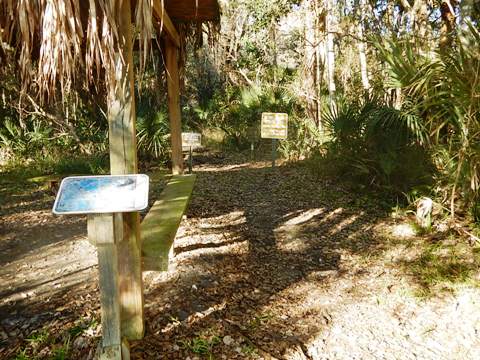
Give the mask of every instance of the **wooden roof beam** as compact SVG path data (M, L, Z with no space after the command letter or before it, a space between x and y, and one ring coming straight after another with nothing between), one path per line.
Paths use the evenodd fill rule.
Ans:
M169 16L163 7L161 0L153 0L153 5L154 15L162 24L163 29L177 47L180 47L180 37L174 25Z

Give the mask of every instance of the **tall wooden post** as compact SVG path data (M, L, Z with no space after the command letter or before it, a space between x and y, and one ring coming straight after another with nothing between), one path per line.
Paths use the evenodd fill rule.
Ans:
M132 46L132 29L130 0L122 0L118 9L118 28L120 53L116 54L115 65L115 72L111 78L111 84L107 84L109 89L108 98L108 110L110 157L111 171L112 175L128 174L137 173L137 157L135 124L136 120L134 90L134 76ZM137 212L131 213L115 214L115 241L117 246L119 299L122 337L129 339L139 339L143 337L144 331L143 308L143 291L141 261L141 243L139 229L139 216Z
M117 360L122 359L121 348L121 328L119 302L118 275L118 257L117 248L115 242L115 214L92 214L88 216L88 232L89 240L97 246L101 308L102 334L102 342L99 355L99 359L112 360Z
M168 103L170 126L171 139L172 157L172 172L174 175L183 174L183 160L182 151L181 128L180 90L179 82L178 59L178 48L168 37L165 41L165 58L168 98Z

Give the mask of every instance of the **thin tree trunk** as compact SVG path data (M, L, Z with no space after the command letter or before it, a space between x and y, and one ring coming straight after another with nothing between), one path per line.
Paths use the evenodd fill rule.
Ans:
M442 25L440 31L440 49L442 52L447 51L450 49L453 43L453 38L455 30L455 7L457 4L457 0L443 0L440 9L442 21Z
M326 43L327 53L327 80L329 95L329 103L331 108L334 109L335 105L334 98L336 89L334 76L335 72L335 61L334 42L335 20L334 9L335 0L325 0L325 4L327 12L326 19L326 25L327 39Z
M316 97L317 123L317 127L322 135L323 137L323 125L321 113L321 92L323 75L325 67L325 51L324 44L325 42L321 30L325 28L325 16L322 12L322 6L319 1L315 1L315 16L316 20L315 27L315 67Z
M272 45L273 57L273 63L274 73L273 71L274 83L276 86L277 82L277 71L278 63L277 40L276 27L277 25L275 20L272 20L271 25L271 32L273 47Z
M358 27L358 36L360 40L358 42L359 58L361 74L362 83L363 87L366 92L370 92L370 87L368 69L366 53L366 44L363 40L364 34L364 30L363 30L365 19L364 15L366 12L366 0L360 0L360 21Z
M304 86L308 114L315 122L319 126L318 110L317 93L317 85L318 79L316 79L316 61L317 63L316 49L318 46L315 34L316 31L315 26L315 4L316 0L308 0L304 2L305 10L304 36L305 40L304 65L303 71L304 73Z

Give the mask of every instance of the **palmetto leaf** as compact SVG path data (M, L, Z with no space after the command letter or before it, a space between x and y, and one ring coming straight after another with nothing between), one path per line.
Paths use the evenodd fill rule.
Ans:
M454 203L458 197L458 189L471 189L462 193L465 201L469 202L478 197L480 160L478 144L480 140L480 31L472 24L467 24L459 33L456 46L448 52L437 52L433 56L419 55L413 58L413 48L411 44L392 41L383 43L377 42L377 47L390 68L390 80L389 85L401 88L405 99L402 109L403 113L419 115L413 118L402 116L411 130L421 129L420 125L429 131L430 141L438 148L449 149L434 154L434 158L437 162L437 167L450 184L450 203L452 215L454 212Z

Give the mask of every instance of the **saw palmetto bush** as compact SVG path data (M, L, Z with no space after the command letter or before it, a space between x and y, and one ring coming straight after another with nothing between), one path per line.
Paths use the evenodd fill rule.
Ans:
M214 96L203 106L197 106L194 110L197 123L203 123L203 126L208 126L222 130L225 134L225 144L227 148L240 149L246 149L252 141L256 143L260 142L260 124L262 112L281 112L289 114L293 118L299 118L302 114L303 110L297 98L291 94L288 90L275 86L270 86L264 84L264 86L251 86L239 88L235 87L228 88L222 93L218 93ZM296 124L292 129L296 132L300 133Z
M455 44L449 51L440 51L424 55L415 54L410 44L390 42L382 44L379 48L382 55L390 67L390 86L402 89L405 100L403 106L406 110L420 114L424 125L428 132L433 159L437 166L438 171L436 192L449 208L453 218L456 211L470 209L474 212L478 206L480 181L480 32L472 25L466 25L458 34Z
M169 135L170 131L169 127L168 114L164 111L159 111L155 112L149 112L137 117L137 134L138 148L140 155L145 158L153 158L162 160L166 160L168 156L170 148L170 140Z
M338 100L336 108L328 110L324 116L325 127L330 139L325 145L327 149L325 157L328 163L335 164L334 171L340 176L347 176L359 184L365 186L375 186L389 189L398 192L407 192L411 189L431 182L431 168L425 149L425 130L420 119L417 114L396 109L376 98L368 97L355 102Z

